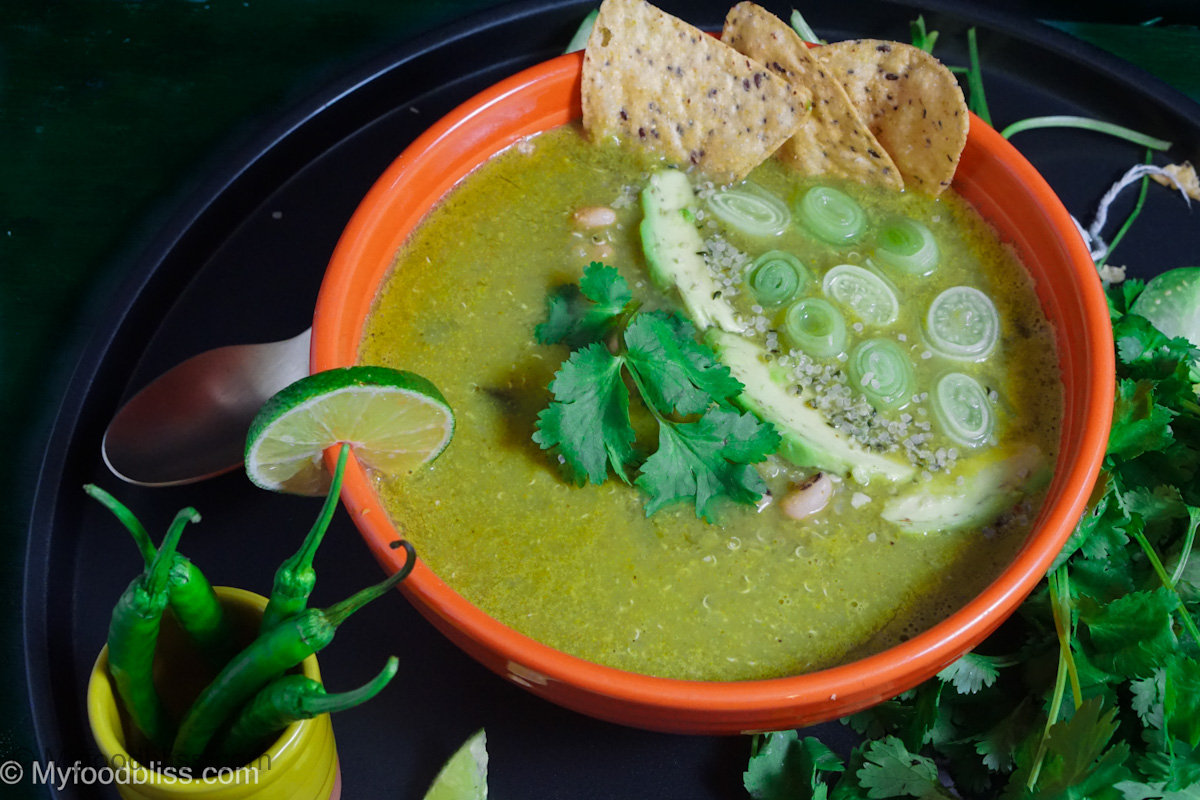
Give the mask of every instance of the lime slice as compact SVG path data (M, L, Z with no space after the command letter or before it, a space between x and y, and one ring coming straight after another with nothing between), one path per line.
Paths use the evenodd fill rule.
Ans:
M383 367L359 366L321 372L295 382L267 400L251 424L245 452L246 471L253 484L269 490L311 496L325 495L332 480L323 463L323 450L341 442L350 443L357 458L366 466L390 478L409 473L440 455L454 432L454 416L441 393L431 382L419 375Z
M486 735L484 730L480 729L468 739L450 759L445 763L425 795L423 800L484 800L487 796L487 766Z

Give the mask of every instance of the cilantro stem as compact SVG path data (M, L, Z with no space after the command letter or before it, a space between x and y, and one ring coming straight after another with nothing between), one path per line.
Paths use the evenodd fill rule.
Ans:
M1157 554L1142 532L1134 529L1130 534L1137 540L1163 585L1174 597L1178 607L1183 625L1191 636L1194 643L1200 645L1200 632L1183 602L1166 572Z
M1085 117L1062 115L1054 115L1028 118L1013 123L1001 130L1001 135L1007 139L1017 133L1034 129L1060 127L1084 129L1106 134L1137 144L1145 146L1153 150L1166 151L1172 147L1172 142L1156 138L1119 125Z
M1059 661L1054 692L1048 712L1048 718L1040 741L1026 786L1032 792L1037 783L1043 763L1049 747L1049 737L1051 729L1056 722L1060 713L1067 677L1066 656L1060 647Z
M1071 609L1071 593L1067 568L1064 564L1052 572L1049 577L1048 584L1051 602L1052 615L1060 646L1060 652L1064 658L1071 685L1073 702L1076 710L1082 705L1083 699L1078 673L1071 648L1071 638L1073 634L1073 623Z
M978 50L976 28L972 27L968 31L968 44L970 68L967 73L967 79L970 92L969 107L986 123L990 126L992 122L986 99L983 83Z
M1193 511L1189 511L1190 520L1184 543L1180 555L1179 561L1171 578L1171 586L1173 587L1177 585L1182 576L1191 552L1198 526L1200 526L1200 512Z
M1112 253L1123 238L1133 223L1140 214L1146 198L1149 182L1149 174L1143 176L1137 200L1133 209L1113 238L1111 242L1107 247L1103 255L1097 262L1097 269L1102 268L1107 262ZM1152 148L1147 150L1145 163L1150 165L1153 155Z

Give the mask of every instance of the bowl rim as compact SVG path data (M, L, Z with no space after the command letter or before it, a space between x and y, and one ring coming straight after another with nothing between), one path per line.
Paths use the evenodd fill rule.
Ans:
M800 675L745 681L703 681L656 677L600 665L549 647L495 620L460 596L420 561L401 589L424 613L432 612L489 650L549 681L559 681L597 694L662 709L751 714L781 709L836 703L843 713L875 703L882 693L894 695L930 677L986 638L1040 582L1081 516L1098 474L1107 444L1115 384L1115 365L1107 303L1090 255L1069 213L1045 180L1021 154L994 129L971 114L968 144L1000 157L1006 168L1028 187L1040 211L1059 235L1087 325L1082 336L1084 361L1091 365L1088 402L1073 424L1083 425L1074 461L1064 466L1061 452L1053 483L1066 486L1054 507L1044 507L1034 527L1043 535L1028 537L1010 564L982 591L942 621L889 649L842 665ZM362 320L348 337L341 304L349 288L347 275L363 254L362 241L381 220L383 207L419 155L512 94L574 75L576 97L583 53L571 53L546 61L513 75L466 101L412 142L380 176L352 217L334 251L317 302L310 367L313 372L346 365L339 352L356 352ZM396 536L360 464L352 458L345 473L343 499L379 561L390 571L398 568L384 542ZM336 462L336 447L325 452L330 469ZM1068 438L1068 419L1064 419L1062 439Z

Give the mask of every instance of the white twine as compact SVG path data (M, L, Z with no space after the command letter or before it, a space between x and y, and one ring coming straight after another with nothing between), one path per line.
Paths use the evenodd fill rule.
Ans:
M1121 191L1137 182L1147 175L1156 175L1163 176L1179 190L1189 207L1191 200L1184 186L1176 176L1161 167L1152 165L1140 164L1129 169L1108 191L1100 200L1093 222L1089 228L1084 229L1081 223L1072 215L1072 219L1080 233L1093 260L1098 262L1107 255L1109 248L1101 236L1106 221L1109 208Z

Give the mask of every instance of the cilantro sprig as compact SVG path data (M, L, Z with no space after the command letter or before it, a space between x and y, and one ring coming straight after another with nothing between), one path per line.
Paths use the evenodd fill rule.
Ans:
M1170 339L1129 309L1143 287L1138 281L1109 289L1119 381L1111 433L1101 477L1084 514L1045 582L1021 607L1004 632L983 645L999 654L970 653L915 690L844 720L864 737L841 772L808 760L795 756L789 734L773 734L757 744L744 780L752 797L775 798L764 785L811 786L787 796L834 798L944 797L951 786L959 797L1016 799L1109 798L1116 800L1181 800L1200 796L1200 559L1193 549L1200 524L1200 409L1192 366L1199 352L1185 339Z
M550 383L553 400L539 415L534 440L544 449L557 451L567 477L577 485L602 484L611 473L647 493L646 515L678 501L693 501L697 516L713 523L721 499L754 504L767 489L754 466L777 448L781 438L772 426L734 407L733 402L743 387L704 345L695 340L696 329L684 317L659 311L638 312L628 285L615 268L594 261L585 271L578 288L564 287L548 296L546 321L537 327L536 336L541 344L566 344L574 349ZM646 458L638 451L631 413L631 388L658 425L657 448Z

